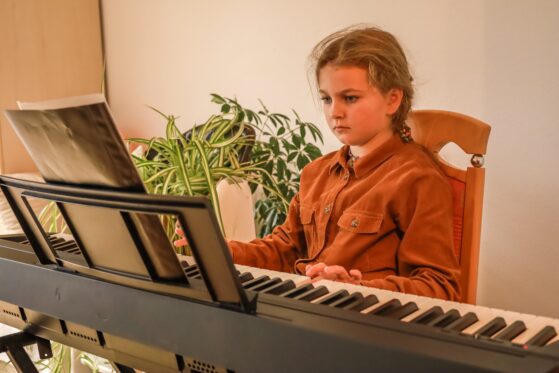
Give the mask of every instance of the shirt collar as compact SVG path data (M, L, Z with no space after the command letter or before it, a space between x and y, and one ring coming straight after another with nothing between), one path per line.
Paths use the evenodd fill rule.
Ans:
M396 153L405 145L398 134L394 134L391 138L369 153L359 158L354 164L354 168L353 170L357 178L368 173L377 167L386 160ZM332 172L334 168L339 167L347 171L350 168L347 162L347 157L349 149L349 145L344 145L336 154L329 163L329 171Z

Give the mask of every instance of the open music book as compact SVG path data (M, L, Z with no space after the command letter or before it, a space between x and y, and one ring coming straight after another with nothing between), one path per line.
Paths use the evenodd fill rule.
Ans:
M120 136L103 94L92 94L94 95L81 96L31 103L17 102L22 110L6 110L6 116L47 182L86 185L111 189L145 192L145 188L123 141Z

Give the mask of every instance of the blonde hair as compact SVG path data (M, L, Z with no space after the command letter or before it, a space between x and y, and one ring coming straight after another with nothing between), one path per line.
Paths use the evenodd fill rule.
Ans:
M392 125L395 131L403 131L408 127L405 123L412 104L414 89L412 84L413 78L409 70L407 59L403 50L396 38L392 34L375 27L359 25L346 28L329 35L318 43L313 49L309 58L315 81L318 86L319 73L321 69L328 64L339 66L356 66L364 68L368 71L369 84L373 85L386 95L391 89L401 89L403 93L402 101L398 109L392 116Z

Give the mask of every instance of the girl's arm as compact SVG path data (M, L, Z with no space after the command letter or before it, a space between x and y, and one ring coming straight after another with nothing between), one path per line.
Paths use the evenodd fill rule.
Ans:
M276 227L271 234L261 239L256 239L249 242L231 241L227 241L235 263L256 267L286 272L292 272L295 260L306 255L306 244L303 226L301 225L299 207L299 195L297 194L292 200L290 204L287 217L285 221L282 225Z

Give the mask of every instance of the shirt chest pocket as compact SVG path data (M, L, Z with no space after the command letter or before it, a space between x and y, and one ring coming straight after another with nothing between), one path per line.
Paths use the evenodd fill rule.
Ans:
M300 208L300 215L301 223L304 225L312 224L312 221L314 213L314 209L306 206L301 205Z
M306 241L308 247L310 250L315 239L316 231L315 223L314 218L314 208L302 205L300 207L300 220L303 227Z
M383 214L354 211L345 211L338 220L337 224L340 229L346 231L357 234L374 234L379 232L383 221Z

